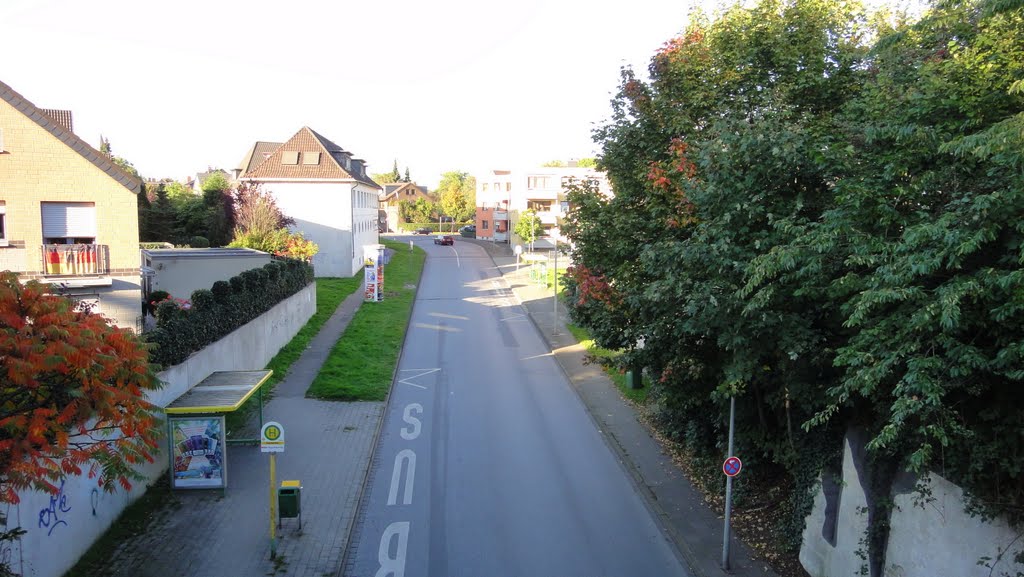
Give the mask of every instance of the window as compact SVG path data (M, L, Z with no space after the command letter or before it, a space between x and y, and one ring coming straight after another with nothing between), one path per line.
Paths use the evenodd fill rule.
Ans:
M483 230L487 230L489 227L489 221L487 220L482 220L481 223L481 229Z
M489 183L485 183L487 182L483 183L482 184L482 192L487 192L489 189Z
M506 191L511 191L512 185L511 181L505 183L506 189Z
M283 165L297 165L299 158L299 151L284 151L282 154L282 159L281 161Z
M532 176L528 178L528 189L545 189L549 187L548 181L549 181L548 177L544 176Z
M6 236L6 224L5 220L6 214L6 206L5 201L0 201L0 246L7 246L8 242Z
M43 202L41 206L43 238L45 244L94 244L96 237L96 219L94 203L65 203Z

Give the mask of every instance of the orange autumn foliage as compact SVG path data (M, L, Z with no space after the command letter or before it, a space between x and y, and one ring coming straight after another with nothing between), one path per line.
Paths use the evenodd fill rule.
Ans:
M114 491L118 485L126 489L139 477L134 464L152 460L162 429L152 405L144 399L145 392L162 386L148 362L147 346L130 331L110 325L103 316L75 310L72 300L53 294L48 287L33 280L22 286L14 272L0 272L0 502L17 503L17 491L29 488L56 493L61 479L68 476L85 474L105 490Z

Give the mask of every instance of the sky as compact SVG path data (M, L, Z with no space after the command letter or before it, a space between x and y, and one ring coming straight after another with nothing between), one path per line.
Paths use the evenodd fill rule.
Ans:
M478 175L488 169L537 166L545 161L596 156L591 130L608 119L623 65L643 72L658 47L684 30L693 0L519 0L499 3L486 0L273 0L176 0L168 3L133 0L0 0L0 36L8 50L0 62L0 79L38 107L73 110L74 133L98 149L101 135L110 141L113 153L130 161L144 177L182 179L210 168L234 169L256 140L283 141L306 125L369 163L370 173L390 172L394 161L417 182L434 188L443 172L456 170Z

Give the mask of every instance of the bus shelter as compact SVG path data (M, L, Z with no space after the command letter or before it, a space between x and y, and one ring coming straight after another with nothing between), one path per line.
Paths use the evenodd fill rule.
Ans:
M226 440L225 416L229 413L236 411L254 394L258 395L260 429L263 424L262 385L273 375L271 370L223 371L213 373L167 406L168 435L171 489L192 489L227 488L226 444L257 444L259 438Z

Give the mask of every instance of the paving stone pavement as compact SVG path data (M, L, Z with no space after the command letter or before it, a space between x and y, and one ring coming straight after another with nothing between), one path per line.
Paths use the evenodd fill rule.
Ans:
M296 519L284 519L277 535L276 558L271 560L269 501L269 455L260 452L259 446L229 446L226 460L227 490L175 491L167 507L158 512L148 531L122 543L110 560L107 574L119 577L252 577L261 575L287 577L331 577L338 571L384 408L383 402L330 402L304 398L304 393L362 301L362 291L356 291L340 305L276 389L264 409L264 419L281 422L286 432L286 451L276 456L276 480L301 480L302 529Z

